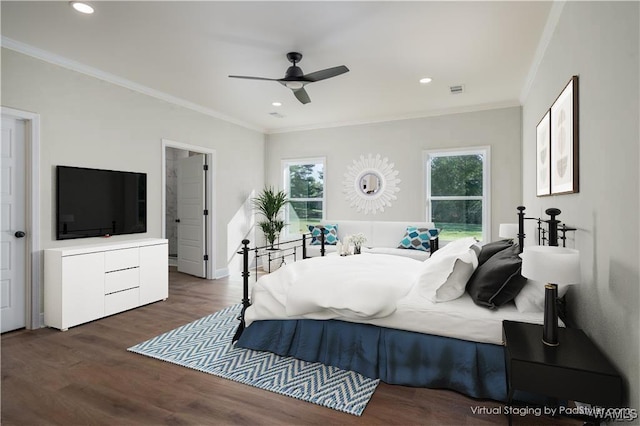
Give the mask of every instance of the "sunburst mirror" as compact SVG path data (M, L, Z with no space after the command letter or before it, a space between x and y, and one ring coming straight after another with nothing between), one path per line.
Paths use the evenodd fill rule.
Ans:
M399 172L394 169L394 164L389 162L387 157L383 158L378 154L374 157L370 154L366 158L362 155L349 166L347 167L347 171L344 175L343 185L346 199L350 202L350 206L355 208L365 214L383 212L387 207L391 207L391 201L397 199L396 194L400 189L397 185L402 181L397 178Z

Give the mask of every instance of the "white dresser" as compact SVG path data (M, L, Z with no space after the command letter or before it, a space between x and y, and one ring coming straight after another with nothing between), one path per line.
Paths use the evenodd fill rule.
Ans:
M143 239L78 246L64 247L45 250L44 301L44 315L45 325L63 330L87 322L164 299L168 298L168 241L164 239Z

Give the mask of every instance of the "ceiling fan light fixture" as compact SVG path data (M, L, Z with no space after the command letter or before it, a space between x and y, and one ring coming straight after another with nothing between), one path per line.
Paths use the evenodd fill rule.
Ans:
M277 107L283 106L282 105L282 103L280 102L274 101L276 102L272 102L272 106Z
M289 81L285 82L285 84L286 87L292 90L296 90L300 89L304 87L304 83L299 81Z
M307 104L311 102L309 95L305 90L305 85L335 77L350 71L347 67L343 65L316 71L309 74L304 74L302 70L296 65L302 58L302 54L295 52L289 52L286 56L293 65L288 68L285 74L284 78L279 79L273 78L249 76L235 75L229 75L230 78L237 78L255 80L274 81L286 87L291 90L298 101L303 104Z
M94 8L90 5L87 3L76 1L72 1L69 3L72 8L81 13L86 14L90 14L94 13Z
M422 78L418 81L422 84L427 84L431 82L432 80L433 79L429 77L425 77L423 78Z

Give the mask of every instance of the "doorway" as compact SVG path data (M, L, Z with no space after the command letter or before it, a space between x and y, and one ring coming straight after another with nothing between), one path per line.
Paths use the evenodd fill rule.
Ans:
M215 151L174 141L162 139L163 149L162 196L163 212L162 223L163 235L169 242L169 265L177 267L180 272L209 279L215 279L215 212L213 207L214 195Z
M26 139L25 131L26 127L24 120L3 116L1 127L1 166L2 174L0 180L2 231L0 235L0 244L2 248L2 256L0 256L0 296L1 332L12 331L26 326L26 256L26 213L25 174L24 174Z
M0 178L0 186L2 194L2 205L0 209L0 220L2 231L0 254L2 274L0 278L2 321L2 332L23 328L31 329L40 327L42 323L40 308L40 270L41 266L40 241L40 223L39 149L40 119L38 114L2 107L2 164Z

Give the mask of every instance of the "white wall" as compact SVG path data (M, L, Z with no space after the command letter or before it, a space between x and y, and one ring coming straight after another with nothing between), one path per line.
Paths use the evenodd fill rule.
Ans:
M280 174L281 160L289 158L326 157L326 188L327 206L326 217L330 219L408 221L425 220L425 178L422 155L424 150L485 146L491 146L491 164L492 186L491 191L492 235L497 238L498 227L501 222L513 222L517 220L516 207L521 201L520 145L521 135L521 109L517 107L492 110L351 126L268 135L266 147L266 182L282 188L282 179ZM399 171L400 189L392 206L381 213L365 215L350 207L343 193L343 179L348 166L361 155L380 154L394 164L394 169Z
M161 196L162 138L215 150L217 161L214 178L216 221L216 269L227 268L228 258L227 225L242 206L251 192L263 187L264 163L264 134L181 107L6 49L2 49L2 106L38 113L41 117L41 248L95 243L102 240L97 238L66 241L55 241L55 165L66 165L121 170L147 173L148 198L147 233L112 237L121 240L161 236Z
M639 182L638 166L639 150L639 2L566 2L523 108L523 199L529 213L538 216L551 206L562 210L561 219L578 228L574 246L580 251L583 283L569 292L570 313L576 320L577 326L584 329L613 361L625 377L630 389L630 406L640 408L639 344L640 302L638 192ZM579 125L580 193L537 198L535 194L535 127L572 75L579 75Z

